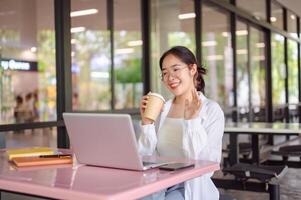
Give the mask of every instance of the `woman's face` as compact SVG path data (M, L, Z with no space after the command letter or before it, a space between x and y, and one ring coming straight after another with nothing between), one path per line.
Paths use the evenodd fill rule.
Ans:
M162 80L170 92L177 96L182 95L190 91L195 87L194 84L193 78L195 73L196 73L196 64L189 66L181 61L180 59L175 56L171 54L168 54L164 59L162 65Z

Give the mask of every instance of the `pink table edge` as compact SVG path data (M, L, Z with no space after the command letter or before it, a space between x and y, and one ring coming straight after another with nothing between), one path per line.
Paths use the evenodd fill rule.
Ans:
M176 174L153 182L123 191L116 194L105 194L94 192L89 192L74 190L68 188L52 187L48 185L40 185L34 182L27 181L25 177L20 177L20 179L9 175L2 172L0 175L0 190L4 191L20 193L36 196L47 197L45 198L70 199L80 199L103 200L112 200L135 199L140 198L161 190L182 182L201 176L208 173L216 171L220 169L219 163L208 161L196 161L197 165L193 168L189 168L178 171L170 172ZM75 165L66 165L66 167L71 169ZM6 150L0 148L0 153L2 153ZM51 168L60 168L57 166L51 166ZM6 159L1 157L0 160ZM42 168L47 169L47 166ZM34 171L34 169L28 171ZM155 170L160 170L158 169L152 169Z
M171 186L200 176L220 169L219 164L211 162L206 166L202 167L183 170L182 172L175 175L162 180L150 183L146 185L129 190L113 195L108 195L96 193L90 193L84 192L61 188L38 185L34 183L26 182L19 182L13 179L9 180L10 177L5 177L5 175L0 175L0 188L7 191L16 192L44 197L56 198L61 199L75 199L108 200L135 199L143 197ZM4 180L1 178L9 178Z

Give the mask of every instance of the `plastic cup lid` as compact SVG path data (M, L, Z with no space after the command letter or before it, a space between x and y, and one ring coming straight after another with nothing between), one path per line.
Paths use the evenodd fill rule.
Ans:
M151 95L156 96L160 98L165 102L165 100L163 96L157 93L156 93L155 93L152 92L147 95Z

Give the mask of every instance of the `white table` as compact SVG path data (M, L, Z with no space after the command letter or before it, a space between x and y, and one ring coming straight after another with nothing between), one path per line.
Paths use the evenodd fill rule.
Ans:
M248 134L252 136L252 158L253 162L259 164L260 160L259 145L259 135L301 135L301 124L297 123L266 123L258 122L248 123L250 122L245 123L239 122L241 123L234 123L226 123L224 133L230 134L229 157L229 161L231 165L239 162L239 154L238 143L237 139L239 134Z
M242 122L238 123L226 123L225 130L225 132L230 133L250 134L251 133L272 134L286 135L289 134L301 134L301 124L297 123L280 123L278 122L274 123L254 122L250 123L250 122L243 123Z

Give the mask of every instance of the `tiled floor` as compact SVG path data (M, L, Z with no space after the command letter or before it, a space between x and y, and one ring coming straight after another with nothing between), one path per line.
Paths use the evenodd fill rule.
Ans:
M6 147L15 147L38 146L45 146L56 147L56 128L52 129L40 129L33 132L30 129L24 132L14 133L5 133L6 143ZM281 200L301 200L301 169L294 169L290 168L285 176L280 180ZM261 200L268 200L270 196L266 193L259 193L242 191L228 190L227 191L220 189L220 193L225 193L237 200L254 200L252 199ZM37 200L37 198L29 197L7 193L2 193L1 200ZM214 176L220 176L222 173L218 173Z
M44 129L40 129L28 130L12 133L14 132L9 132L5 134L6 142L6 144L5 144L7 148L12 147L23 147L38 146L42 146L57 147L57 144L56 139L57 141L56 132L56 128L46 128Z

